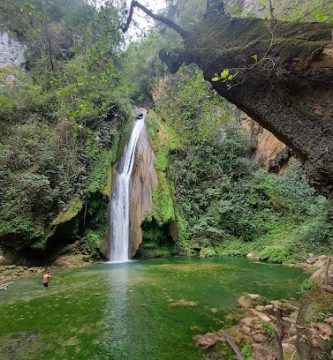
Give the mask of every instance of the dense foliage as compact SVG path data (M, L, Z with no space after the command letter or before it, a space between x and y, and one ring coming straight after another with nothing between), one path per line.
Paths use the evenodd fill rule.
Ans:
M68 1L54 0L42 2L32 1L2 1L1 20L8 31L15 33L28 45L27 58L28 72L12 66L0 70L0 198L0 231L2 243L18 251L27 247L44 248L57 231L56 227L82 213L79 222L93 220L97 212L92 200L105 195L103 202L107 204L108 199L105 190L108 180L108 169L116 159L122 132L126 132L125 124L130 114L129 101L126 80L121 74L119 63L121 55L117 55L121 40L118 13L110 3L96 9L83 0ZM74 233L65 236L78 236L79 223L73 229ZM106 230L106 216L100 220ZM15 16L16 22L10 21ZM79 234L84 237L84 230ZM101 205L105 211L106 205Z
M56 245L79 239L81 250L88 253L95 252L97 245L101 247L107 230L106 214L111 182L111 168L123 146L128 132L132 100L149 106L155 103L157 123L167 129L170 136L161 143L156 134L150 134L157 157L156 166L159 173L159 187L154 194L155 213L150 216L160 230L173 221L178 224L178 252L184 252L190 243L192 249L205 255L220 253L244 254L253 250L260 252L262 258L277 261L292 260L293 254L305 251L323 251L332 245L332 206L307 186L297 161L292 162L285 177L267 174L249 159L248 139L240 130L239 113L215 94L203 80L198 70L190 67L174 76L167 76L166 68L159 60L158 53L161 48L182 46L180 36L159 24L142 38L126 44L119 29L126 13L115 6L116 1L107 1L98 7L88 0L3 0L0 4L0 21L4 29L16 35L27 47L25 69L10 66L0 70L0 245L18 253L33 249L48 249L54 253ZM289 12L288 1L252 1L252 7L241 7L237 1L226 2L227 11L236 17L250 15L288 19L331 21L332 3L303 1L294 13ZM167 0L166 15L190 30L204 13L206 0Z
M279 262L301 260L303 255L311 251L320 252L333 245L332 228L332 205L326 200L316 194L303 177L300 165L296 160L291 160L285 176L279 176L265 172L249 159L249 140L241 128L241 121L231 106L216 96L204 81L199 71L194 69L187 69L162 84L164 95L157 101L157 111L162 115L166 122L171 124L181 136L181 141L176 152L171 155L170 179L175 182L175 196L183 217L187 220L191 248L201 250L203 255L222 253L246 254L251 251L259 251L262 259Z

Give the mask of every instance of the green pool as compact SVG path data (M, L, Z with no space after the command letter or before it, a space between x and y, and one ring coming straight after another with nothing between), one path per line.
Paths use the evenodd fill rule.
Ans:
M86 268L61 271L54 273L48 289L43 289L41 279L36 277L15 282L8 290L0 292L0 360L13 359L74 359L155 360L166 359L192 360L201 359L202 355L195 345L193 337L197 334L221 328L226 315L237 311L236 300L244 292L258 293L272 299L277 299L297 297L300 283L306 278L306 274L300 269L268 264L254 263L242 258L214 258L210 259L190 258L172 258L137 261L121 264L102 264Z

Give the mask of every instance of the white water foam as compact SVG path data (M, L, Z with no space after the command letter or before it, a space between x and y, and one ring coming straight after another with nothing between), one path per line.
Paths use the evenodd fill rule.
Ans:
M144 115L136 119L129 141L125 148L120 162L113 178L113 185L110 209L110 217L109 221L110 231L110 263L117 263L129 261L128 247L129 249L129 221L130 217L129 210L129 191L132 172L135 158L135 154L137 143L144 126L144 122L147 111L140 107L138 112Z

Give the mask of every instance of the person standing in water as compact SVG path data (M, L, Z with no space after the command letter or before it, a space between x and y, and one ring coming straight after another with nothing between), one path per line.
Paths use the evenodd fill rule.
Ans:
M50 279L51 277L51 273L49 271L45 271L47 272L43 275L43 284L44 288L48 288L49 277Z

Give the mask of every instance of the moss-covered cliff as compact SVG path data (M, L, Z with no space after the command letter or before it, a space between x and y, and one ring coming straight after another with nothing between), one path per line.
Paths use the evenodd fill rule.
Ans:
M297 262L305 260L311 252L318 253L330 251L333 245L332 230L332 207L329 201L317 195L306 183L298 162L293 159L286 172L280 172L280 176L268 173L260 168L253 160L253 144L242 127L242 119L234 108L219 98L204 81L200 73L194 67L181 70L177 75L163 79L155 97L155 108L162 121L162 127L155 113L151 113L148 124L158 160L156 162L158 169L163 169L172 191L173 208L177 212L178 228L182 226L186 247L191 249L191 253L204 256L221 255L246 255L251 252L265 261L278 262ZM163 218L160 213L166 218L173 214L169 206L156 211L156 220ZM163 140L166 133L171 133L170 139L175 139L175 147L165 147ZM157 193L155 202L165 194L169 194L169 187L165 187ZM162 204L169 204L167 199Z
M174 197L174 186L172 174L173 172L170 166L170 155L180 146L180 142L173 128L154 111L150 109L146 121L147 130L155 156L154 163L154 167L156 174L157 182L152 194L152 208L150 212L146 214L142 222L142 243L138 251L138 256L150 257L155 256L166 256L176 254L186 253L187 244L186 241L187 234Z
M288 22L250 18L232 18L222 12L215 11L204 17L184 39L185 48L160 51L161 61L166 62L172 72L176 72L182 64L196 63L203 71L205 79L211 82L215 90L270 131L286 144L292 148L304 165L305 172L311 184L327 197L332 195L332 137L333 121L331 103L333 94L332 79L333 73L331 24ZM221 79L224 70L228 71L228 75Z

